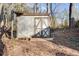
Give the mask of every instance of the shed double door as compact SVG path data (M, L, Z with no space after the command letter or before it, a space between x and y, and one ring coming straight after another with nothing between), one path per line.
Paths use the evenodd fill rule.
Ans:
M49 26L50 22L49 24L49 18L47 17L35 17L34 20L34 31L35 37L42 37L43 38L50 37L50 30Z

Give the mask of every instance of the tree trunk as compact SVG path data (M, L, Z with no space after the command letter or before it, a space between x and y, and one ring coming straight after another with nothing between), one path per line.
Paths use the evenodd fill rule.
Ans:
M52 3L50 3L50 14L52 17Z
M37 8L38 3L35 3L35 9L34 7L35 11L34 9L35 12L34 12L36 16L38 10L38 6Z
M71 28L71 22L72 10L72 3L70 3L69 8L69 28Z
M48 13L48 3L46 3L46 9L47 9L46 13Z

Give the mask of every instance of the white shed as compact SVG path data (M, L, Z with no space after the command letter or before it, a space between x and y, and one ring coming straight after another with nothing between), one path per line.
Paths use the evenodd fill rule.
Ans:
M50 18L49 16L20 16L18 17L17 18L17 38L30 37L50 37L50 21L51 23Z

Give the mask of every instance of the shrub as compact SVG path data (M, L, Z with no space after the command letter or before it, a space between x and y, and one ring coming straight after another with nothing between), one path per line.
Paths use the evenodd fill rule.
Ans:
M75 27L78 27L79 29L79 19L76 23Z

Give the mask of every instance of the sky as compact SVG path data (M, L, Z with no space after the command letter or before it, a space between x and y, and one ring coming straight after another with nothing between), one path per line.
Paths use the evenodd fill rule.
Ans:
M57 12L55 11L59 12L63 12L64 10L68 10L69 6L69 4L67 3L63 4L65 3L58 3L60 4L56 3L52 3L52 10L54 10L56 6L56 10L53 12ZM45 3L41 3L39 4L41 8L41 12L45 12L46 10L46 4ZM33 4L26 4L32 8L33 6Z
M54 10L55 9L55 11L52 11L55 15L57 21L60 23L66 19L68 20L69 19L68 15L69 17L68 13L69 15L69 3L52 3L52 10ZM79 4L77 3L78 4L74 3L73 5L75 6L73 7L75 11L73 12L73 16L76 17L78 17L79 19L78 14L79 16L79 10L78 12L79 8ZM42 4L39 4L41 8L41 12L45 12L46 8L46 4L44 3L40 3ZM34 5L30 4L31 7L34 7L32 6ZM56 7L56 9L54 8Z
M62 20L66 18L68 21L69 8L69 3L52 3L52 10L54 10L55 9L55 11L52 11L54 15L57 19L57 20L61 22ZM79 10L78 12L79 8L79 4L75 4L77 3L73 4L74 5L76 9L74 10L76 10L74 14L73 12L74 15L72 15L79 18L78 14L79 16ZM41 12L45 12L46 10L46 3L39 3ZM26 5L30 7L31 8L33 8L34 4L35 3L27 3ZM56 9L54 8L56 7Z

